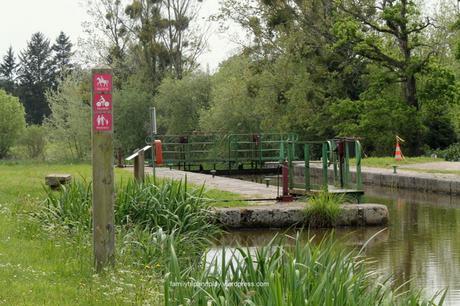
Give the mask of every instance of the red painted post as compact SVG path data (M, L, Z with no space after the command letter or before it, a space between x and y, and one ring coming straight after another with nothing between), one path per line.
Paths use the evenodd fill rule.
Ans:
M285 161L282 166L282 182L283 192L282 196L278 198L278 201L285 202L291 202L294 200L293 196L289 194L289 169L287 161Z

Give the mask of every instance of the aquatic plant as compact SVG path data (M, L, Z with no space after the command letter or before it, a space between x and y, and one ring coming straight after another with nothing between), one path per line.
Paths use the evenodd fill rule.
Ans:
M334 225L340 213L340 206L344 201L344 197L340 195L329 193L326 191L321 191L321 192L309 198L308 202L305 209L305 215L306 221L310 226L315 227L329 227Z

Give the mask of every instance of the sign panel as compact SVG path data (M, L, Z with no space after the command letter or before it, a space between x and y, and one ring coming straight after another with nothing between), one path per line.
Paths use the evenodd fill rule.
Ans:
M102 73L100 74L96 73L94 74L93 75L93 90L96 92L108 92L112 91L112 74Z
M93 97L93 110L96 112L101 111L105 112L106 111L111 111L112 109L112 95L110 94L94 94Z
M93 126L95 131L112 131L112 114L110 113L94 113L93 116Z

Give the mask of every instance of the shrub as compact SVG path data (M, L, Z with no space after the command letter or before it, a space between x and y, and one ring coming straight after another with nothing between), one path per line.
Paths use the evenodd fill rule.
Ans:
M20 142L25 148L27 153L27 157L32 159L39 158L44 158L44 152L46 144L46 133L45 129L41 126L37 125L29 125L25 130L21 138Z
M9 95L4 91L0 89L0 159L6 157L7 153L18 137L21 134L25 127L25 113L24 108L17 97Z
M450 161L460 161L460 143L456 143L451 145L446 149L441 151L439 151L440 156L444 158L445 160Z
M308 224L313 227L329 227L334 225L340 213L340 205L344 202L344 197L339 195L334 194L323 191L318 194L313 196L310 198L305 210L306 218Z

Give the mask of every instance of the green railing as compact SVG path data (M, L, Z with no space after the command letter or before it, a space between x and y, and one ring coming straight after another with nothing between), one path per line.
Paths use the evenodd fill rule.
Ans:
M287 163L289 170L289 188L301 187L307 191L315 189L328 189L331 185L337 188L362 190L361 165L362 148L359 140L352 138L338 138L325 141L300 141L298 135L291 133L252 133L248 134L202 134L180 135L162 135L154 137L162 141L163 158L165 165L191 170L191 168L228 170L239 169L260 169L267 163ZM294 166L299 163L303 163L303 182L294 182ZM312 167L321 169L320 179L315 181L311 175ZM350 164L350 158L355 158L355 178L352 183Z
M361 162L362 154L362 148L359 140L351 138L339 138L326 141L287 141L280 145L280 162L287 162L289 169L289 184L290 188L300 187L307 191L314 189L327 189L331 185L337 188L362 190ZM294 163L300 163L303 165L303 181L301 185L299 182L294 182ZM317 183L313 184L311 172L311 166L319 163L321 171L321 176ZM352 181L350 166L350 159L355 157L355 180ZM329 169L332 169L333 176L330 180L329 173ZM298 157L302 154L302 158Z
M162 141L163 153L163 157L165 164L172 166L186 169L194 166L230 169L234 169L242 167L260 168L267 162L276 162L279 160L281 144L287 141L297 140L297 135L290 133L254 133L250 134L203 134L181 135L159 135L154 138Z

